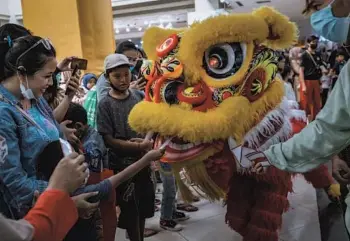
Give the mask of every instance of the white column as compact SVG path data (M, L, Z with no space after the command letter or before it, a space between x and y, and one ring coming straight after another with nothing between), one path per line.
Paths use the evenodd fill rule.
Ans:
M195 12L210 12L215 10L214 6L216 6L218 2L218 0L195 0Z
M23 24L22 11L21 0L8 0L8 5L10 18L10 22L13 23L19 24Z

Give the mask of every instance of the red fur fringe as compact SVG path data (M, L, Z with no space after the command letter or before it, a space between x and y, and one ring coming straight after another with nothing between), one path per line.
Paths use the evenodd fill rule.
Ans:
M246 232L247 222L247 220L241 219L234 216L230 216L227 214L226 213L225 221L231 229L232 229L238 233L242 236L245 236Z
M282 171L276 168L271 166L272 167L269 167L264 175L254 175L254 178L259 182L264 182L278 186L283 186L292 188L291 174L287 172Z
M272 231L264 229L262 229L253 225L249 225L248 229L247 230L247 234L243 237L243 241L278 241L278 235L277 231Z
M260 228L260 229L272 231L277 231L280 227L281 229L282 221L282 217L281 213L274 213L263 210L253 210L251 216L252 214L249 224Z
M316 169L304 174L304 177L306 181L312 184L314 188L327 188L332 184L334 183L333 179L330 174L329 175L328 169L324 164Z
M262 194L261 194L257 200L257 201L254 207L257 208L261 210L267 211L278 214L281 214L289 209L289 200L287 199L287 195L283 195L276 193L270 192L266 192Z

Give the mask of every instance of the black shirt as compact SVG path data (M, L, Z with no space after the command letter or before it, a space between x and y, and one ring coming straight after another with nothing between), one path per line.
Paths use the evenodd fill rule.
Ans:
M325 66L325 65L322 60L320 55L316 53L315 54L308 53L310 52L306 51L302 54L301 61L301 62L300 66L304 68L304 79L307 80L320 80L320 79L322 76L322 72L320 68L320 66ZM311 58L310 54L313 56Z

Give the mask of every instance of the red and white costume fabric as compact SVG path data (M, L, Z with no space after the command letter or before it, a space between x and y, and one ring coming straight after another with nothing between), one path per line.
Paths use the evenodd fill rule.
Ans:
M278 231L281 227L282 223L282 214L289 209L288 193L292 192L293 185L292 180L293 174L282 171L272 166L270 166L264 175L256 175L253 173L235 173L231 179L228 195L226 200L227 206L226 222L230 225L230 227L239 233L244 237L243 241L255 241L259 240L274 241L278 241ZM251 134L246 136L246 142L245 146L261 151L266 149L275 142L274 137L282 141L284 136L292 136L297 133L307 125L307 119L304 111L299 110L292 87L287 83L285 83L285 93L286 97L280 107L280 111L284 110L289 115L284 118L289 118L289 122L285 120L285 125L278 131L276 135L265 141L263 145L257 143L254 145L255 138ZM304 178L316 188L327 188L332 184L333 180L329 174L326 166L322 166L312 171L303 174ZM269 115L274 115L274 112Z

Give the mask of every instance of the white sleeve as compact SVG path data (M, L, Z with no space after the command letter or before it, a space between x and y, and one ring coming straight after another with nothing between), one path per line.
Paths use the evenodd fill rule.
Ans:
M25 220L13 220L5 218L4 216L0 214L0 236L2 241L31 241L33 237L34 233L34 229L32 225L28 222Z

